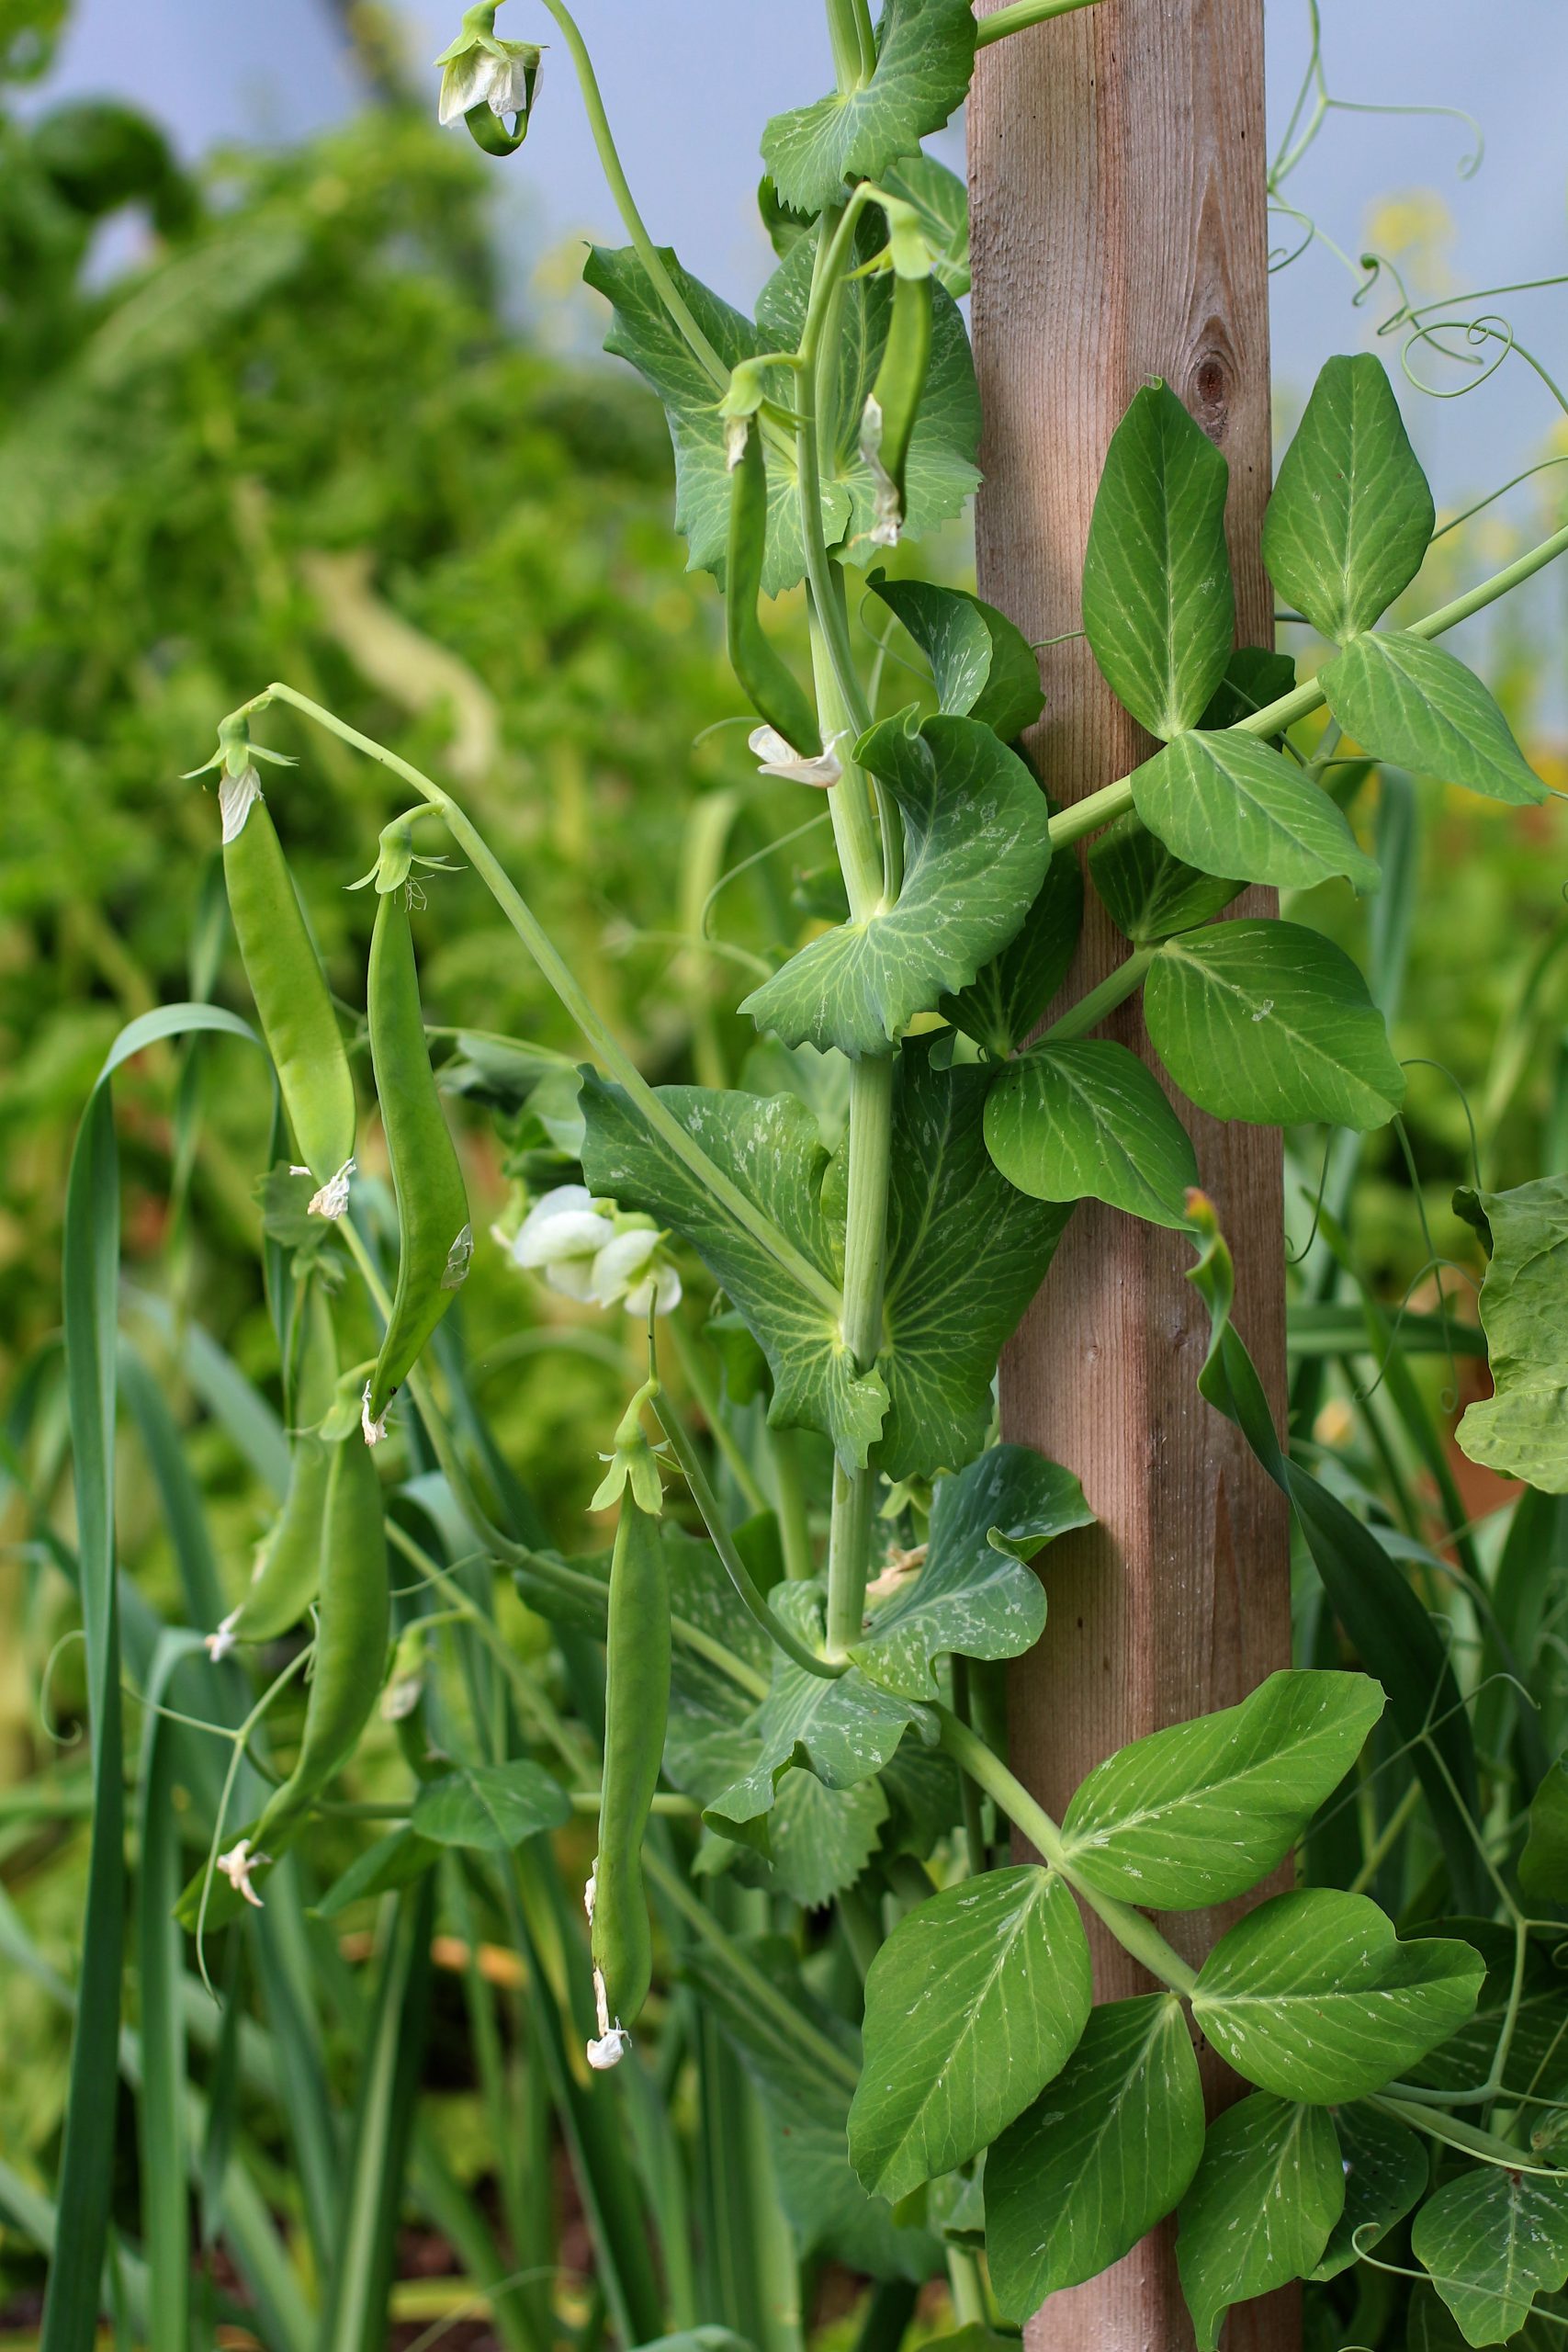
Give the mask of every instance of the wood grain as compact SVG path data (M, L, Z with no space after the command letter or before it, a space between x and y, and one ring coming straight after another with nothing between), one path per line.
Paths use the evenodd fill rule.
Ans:
M1111 432L1136 389L1152 375L1166 378L1227 457L1240 641L1272 645L1271 598L1257 549L1270 474L1261 0L1102 0L983 51L969 111L975 348L986 419L977 519L979 587L1037 641L1078 628L1080 571L1095 488ZM1077 1209L1047 1283L1003 1361L1002 1430L1077 1471L1100 1525L1055 1546L1044 1567L1051 1613L1043 1643L1010 1673L1010 1703L1014 1769L1054 1814L1091 1765L1130 1739L1236 1699L1289 1658L1288 1533L1283 1503L1235 1432L1196 1394L1206 1321L1184 1275L1192 1253L1181 1238L1089 1204ZM1180 1106L1237 1263L1238 1320L1279 1409L1284 1392L1280 1149L1276 1133L1214 1122ZM1031 2352L1177 2352L1193 2343L1176 2277L1171 2222L1101 2279L1054 2298L1027 2331ZM1106 688L1080 639L1043 651L1047 714L1031 744L1051 792L1068 802L1129 771L1151 748ZM1237 2311L1225 2337L1228 2352L1288 2352L1299 2340L1299 2291L1289 2289ZM1076 999L1128 952L1091 892L1080 953L1064 996ZM1145 1988L1119 1947L1100 1936L1094 1959L1100 1998ZM1223 1922L1202 1914L1164 1923L1176 1944L1196 1955ZM1150 1057L1135 1002L1100 1032ZM1273 912L1271 896L1252 891L1234 911ZM1235 2091L1213 2074L1212 2098Z

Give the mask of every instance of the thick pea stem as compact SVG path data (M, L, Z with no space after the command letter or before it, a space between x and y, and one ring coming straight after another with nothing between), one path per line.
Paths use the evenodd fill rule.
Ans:
M1198 1975L1142 1913L1084 1884L1072 1870L1058 1826L982 1739L946 1707L938 1706L942 1746L981 1789L990 1795L1048 1864L1056 1869L1109 1928L1122 1946L1150 1974L1181 1996L1190 1996Z
M1506 567L1446 605L1411 623L1405 633L1429 641L1506 594L1568 549L1567 525ZM1050 833L1054 852L1081 839L1133 810L1132 776L1125 776L1077 801L1051 821ZM1310 682L1237 721L1231 730L1265 738L1279 734L1324 706L1326 696L1315 682Z
M1062 1044L1086 1035L1134 993L1145 977L1156 951L1150 947L1138 948L1044 1033L1049 1040Z
M245 707L252 712L276 699L298 710L410 783L442 818L454 840L465 852L553 991L605 1068L631 1098L645 1121L696 1179L805 1291L837 1318L843 1306L840 1292L715 1164L668 1111L608 1028L482 836L457 802L429 777L309 697L276 681Z
M976 48L983 48L1035 24L1070 14L1095 4L1095 0L1011 0L1011 4L981 19L976 29Z

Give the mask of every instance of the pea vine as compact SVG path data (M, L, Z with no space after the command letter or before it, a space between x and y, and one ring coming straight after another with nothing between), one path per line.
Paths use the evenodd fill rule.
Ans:
M1132 996L1176 1094L1218 1118L1373 1131L1398 1114L1406 1080L1360 970L1321 934L1287 921L1215 921L1246 885L1379 884L1351 817L1341 748L1506 805L1546 797L1485 684L1439 640L1568 548L1567 527L1442 607L1390 626L1435 537L1434 502L1379 358L1330 357L1280 465L1260 550L1278 594L1332 650L1310 681L1272 648L1235 647L1224 459L1164 383L1138 391L1108 449L1083 570L1081 625L1105 681L1156 747L1134 772L1054 812L1026 749L1043 706L1035 652L1003 612L909 566L908 548L960 513L976 485L980 410L959 300L968 283L964 189L920 145L963 104L977 50L1088 0L1021 0L976 23L965 0L828 1L837 86L766 127L761 208L777 264L748 319L654 244L625 180L587 51L563 0L542 0L572 63L628 243L587 262L618 354L664 403L690 565L714 574L759 773L778 795L823 793L837 860L811 937L761 974L738 1008L769 1041L765 1086L649 1085L454 794L289 684L275 682L223 721L215 757L229 902L281 1104L263 1217L292 1452L287 1498L245 1598L206 1638L215 1660L316 1616L304 1737L293 1771L244 1817L218 1819L179 1915L205 1939L255 1906L379 1708L396 1728L414 1793L327 1905L417 1884L449 1846L515 1850L591 1805L600 1824L586 1921L519 1929L577 1973L595 2073L639 2067L639 2018L671 1941L785 2131L808 2132L818 2180L785 2177L786 2205L884 2277L948 2263L961 2315L1007 2326L1116 2261L1169 2212L1197 2343L1213 2352L1231 2307L1296 2278L1346 2271L1396 2227L1468 2344L1505 2341L1568 2281L1568 2179L1553 2154L1564 2091L1551 1907L1568 1899L1568 1777L1547 1758L1526 1819L1492 1823L1471 1691L1409 1582L1341 1490L1291 1455L1231 1318L1231 1265L1185 1125L1153 1070L1097 1031ZM1082 1199L1187 1235L1213 1334L1199 1385L1282 1488L1337 1630L1311 1665L1107 1758L1052 1820L1005 1762L997 1669L1041 1638L1052 1544L1090 1517L1072 1470L996 1439L995 1368ZM472 868L582 1036L581 1069L512 1040L509 1106L555 1179L520 1191L497 1242L530 1278L649 1326L649 1375L625 1408L592 1509L618 1512L612 1555L562 1560L511 1515L441 1344L475 1241L420 1003L416 912L451 863ZM303 779L260 787L275 723L332 734L413 795L380 834L365 1033L395 1195L396 1269L389 1285L365 1209L355 1067L281 848ZM518 1730L503 1760L455 1767L434 1733L425 1661L434 1626L484 1614L386 1503L379 1465L400 1450L420 1486L545 1619L604 1644L604 1736L558 1716L542 1682L489 1632ZM1472 1196L1491 1255L1483 1304L1495 1389L1460 1432L1470 1455L1551 1494L1568 1490L1553 1257L1568 1236L1568 1184ZM1404 1758L1432 1838L1428 1932L1402 1935L1359 1876L1267 1895L1191 1962L1154 1922L1251 1895L1368 1774ZM499 157L520 146L539 97L541 52L474 6L441 61L440 113ZM863 1981L863 2016L847 2015L811 1970L808 1936L747 1941L701 1893L727 1876L838 1914ZM1111 978L1053 1016L1089 888L1128 947ZM1095 2005L1086 1911L1143 1967L1155 1990ZM1240 2076L1246 2093L1206 2119L1196 2040ZM1280 184L1332 100L1318 74L1275 170ZM440 1606L393 1611L389 1543ZM803 1488L799 1437L831 1450L822 1513ZM374 1352L352 1355L351 1281L378 1311Z

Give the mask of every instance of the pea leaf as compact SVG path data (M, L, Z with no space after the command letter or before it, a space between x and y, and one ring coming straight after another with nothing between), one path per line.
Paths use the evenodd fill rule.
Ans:
M1381 360L1370 354L1330 357L1318 377L1300 425L1282 459L1261 536L1264 561L1276 586L1326 639L1337 644L1371 628L1420 570L1436 521L1431 492L1409 441L1393 389Z
M1106 681L1135 719L1162 741L1195 725L1224 675L1232 650L1235 606L1223 524L1228 472L1225 460L1163 381L1140 390L1112 437L1093 510L1083 573L1082 619L1091 650Z
M1145 824L1180 858L1202 871L1286 888L1309 888L1341 874L1363 890L1375 887L1380 873L1375 861L1360 849L1338 806L1290 759L1246 732L1180 733L1130 779L1134 807Z
M1369 755L1515 806L1540 803L1547 794L1518 750L1501 710L1480 680L1453 655L1406 632L1356 636L1316 677L1337 722Z
M818 448L827 543L850 562L867 563L880 552L870 535L876 517L877 481L860 449L862 418L885 350L892 315L894 277L886 273L851 278L841 292L834 408L836 435ZM933 288L931 350L906 468L904 537L912 539L960 513L980 480L975 463L980 430L979 400L967 334L955 302L939 287ZM806 238L787 254L758 297L757 327L771 349L795 349L806 323L817 241ZM799 579L805 560L794 507L794 454L769 449L771 547L762 583L770 594ZM862 265L872 258L882 244L881 233L868 215L856 232L855 257ZM790 486L791 509L781 514L772 501L779 484Z
M992 1060L1003 1060L1025 1039L1067 975L1081 931L1084 898L1082 871L1073 855L1053 856L1041 890L1014 939L964 989L940 999L940 1012L955 1026L981 1045Z
M840 926L811 943L743 1001L740 1010L792 1045L807 1042L856 1056L881 1054L945 992L964 988L1015 935L1041 888L1050 858L1047 804L1028 769L985 727L971 718L938 715L919 725L913 708L869 730L855 755L886 785L904 816L906 868L898 898L887 910Z
M1333 2124L1325 2109L1257 2094L1224 2110L1210 2128L1197 2175L1181 2206L1177 2256L1182 2290L1193 2322L1199 2352L1216 2352L1222 2323L1231 2306L1309 2274L1318 2262L1345 2203L1344 2174Z
M420 1788L410 1824L420 1838L441 1844L506 1853L534 1835L564 1826L572 1812L567 1792L544 1769L524 1758L494 1765L464 1765Z
M1180 2199L1193 2178L1204 2146L1203 2100L1197 2063L1179 2002L1166 1994L1097 2006L1071 2058L1038 2100L1002 2132L986 2157L987 2259L1002 2314L1022 2321L1034 2313L1048 2295L1092 2278L1123 2255Z
M371 1844L333 1883L313 1907L313 1917L333 1918L355 1902L412 1884L439 1860L439 1846L406 1825Z
M1345 2173L1347 2202L1313 2277L1323 2281L1337 2276L1372 2248L1395 2222L1410 2212L1427 2187L1430 2166L1421 2140L1403 2124L1364 2103L1353 2102L1336 2109L1335 2121Z
M963 179L929 155L908 153L878 175L880 187L914 207L933 257L933 275L955 301L964 296L970 286L970 241L967 188Z
M1519 1883L1528 1901L1543 1905L1559 1905L1568 1894L1568 1758L1559 1757L1537 1789L1529 1808L1529 1836L1518 1866Z
M1568 1178L1558 1174L1505 1192L1479 1195L1491 1232L1491 1252L1479 1304L1495 1394L1467 1408L1457 1431L1459 1443L1470 1458L1550 1494L1568 1494L1568 1347L1562 1305L1568 1265Z
M1036 655L1020 630L998 609L968 592L917 580L891 580L879 571L871 575L868 583L893 612L929 661L942 711L977 718L1009 741L1037 720L1044 705Z
M784 203L813 214L841 197L845 177L878 179L887 164L915 150L924 137L945 124L967 93L975 59L975 23L967 0L890 0L879 28L875 69L864 85L773 118L764 129L761 152Z
M1208 922L1237 896L1245 886L1241 879L1212 876L1181 861L1133 813L1117 820L1089 845L1089 871L1099 896L1119 929L1136 945L1153 944Z
M869 1779L847 1789L829 1787L812 1771L798 1768L786 1770L778 1783L767 1822L769 1856L775 1883L790 1899L807 1909L821 1907L861 1876L877 1846L879 1829L888 1815L888 1801L877 1780Z
M1402 1102L1405 1080L1391 1050L1382 1014L1371 1001L1359 972L1342 951L1316 933L1293 924L1260 920L1237 920L1167 942L1158 949L1145 985L1145 1013L1150 1037L1174 1080L1194 1102L1215 1115L1268 1124L1323 1120L1361 1130L1383 1125Z
M1060 1533L1093 1521L1074 1475L1021 1446L1004 1443L936 1486L926 1560L912 1579L874 1612L867 1635L850 1654L875 1682L906 1698L930 1700L939 1697L931 1668L942 1653L990 1659L1021 1655L1038 1639L1045 1620L1045 1592L1025 1562Z
M1490 2165L1464 2173L1445 2184L1423 2205L1412 2228L1412 2246L1470 2345L1477 2346L1506 2341L1525 2324L1537 2293L1555 2293L1568 2281L1568 2176L1555 2178Z
M1401 1943L1382 1909L1365 1896L1314 1888L1283 1894L1260 1905L1221 1939L1201 1970L1192 2001L1193 2014L1205 2036L1240 2075L1281 2096L1331 2104L1373 2092L1438 2045L1464 2022L1474 2007L1483 1973L1483 1962L1466 1943L1433 1938Z
M865 2188L894 2199L976 2154L1066 2063L1090 2013L1092 1991L1089 1944L1075 1897L1056 1872L1031 1865L988 1871L945 1889L905 1916L874 1959L866 1981L863 2067L849 2116L850 2157Z
M639 1117L621 1090L588 1073L581 1091L587 1128L582 1167L592 1190L652 1215L691 1244L726 1291L767 1356L775 1386L769 1417L776 1427L808 1426L829 1434L844 1461L863 1465L886 1414L887 1394L880 1374L860 1374L829 1312L807 1296ZM821 1271L840 1279L836 1242L820 1197L829 1162L813 1114L792 1094L767 1098L712 1089L661 1089L660 1099L721 1168Z
M1386 1705L1382 1690L1368 1676L1303 1668L1277 1672L1238 1704L1133 1741L1093 1770L1071 1799L1062 1826L1070 1868L1099 1892L1154 1909L1196 1909L1230 1900L1264 1879L1293 1845L1318 1807L1340 1783Z
M934 1068L928 1040L910 1040L901 1053L895 1080L887 1273L884 1299L885 1346L876 1366L888 1390L888 1411L872 1462L891 1479L962 1468L985 1446L992 1414L991 1384L996 1360L1044 1278L1070 1211L1029 1200L1006 1182L986 1151L982 1123L989 1075L976 1067Z
M1189 1137L1155 1078L1129 1049L1108 1040L1044 1041L1002 1069L987 1097L985 1137L991 1158L1010 1182L1033 1198L1063 1202L1090 1197L1170 1228L1186 1228L1185 1193L1198 1182L1198 1168Z

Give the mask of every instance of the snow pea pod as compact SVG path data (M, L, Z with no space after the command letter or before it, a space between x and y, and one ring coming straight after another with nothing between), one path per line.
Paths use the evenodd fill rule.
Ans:
M669 1581L658 1520L640 1507L628 1487L624 1495L611 1566L606 1644L606 1715L598 1851L588 1897L600 2038L588 2047L589 2062L600 2070L616 2064L629 2042L626 2029L640 2010L649 1986L652 1966L651 1933L640 1852L660 1769L669 1702L671 1647Z
M235 933L297 1148L319 1189L310 1204L312 1212L332 1216L343 1214L353 1158L356 1110L351 1072L327 984L254 767L236 776L225 775L221 795L225 882Z
M820 729L813 706L764 631L759 610L765 549L768 504L767 478L760 429L754 417L732 419L729 517L725 581L727 650L735 675L763 720L798 754L813 756L820 747Z
M910 442L925 385L932 332L932 283L929 276L897 277L888 334L877 374L863 412L860 449L876 481L875 508L871 538L877 545L897 546L905 519L906 472Z
M223 1657L236 1644L272 1641L300 1620L315 1597L321 1571L321 1532L333 1448L316 1433L333 1399L337 1375L337 1354L330 1308L319 1282L306 1287L300 1302L299 1353L292 1384L292 1418L296 1426L288 1493L282 1510L258 1552L249 1591L206 1643L214 1659Z
M385 1412L465 1278L473 1248L463 1176L439 1101L426 1044L410 920L408 888L400 884L379 896L369 960L367 1007L372 1060L396 1194L400 1248L395 1294L380 1351L364 1397L363 1426L367 1443L375 1444L385 1433Z

